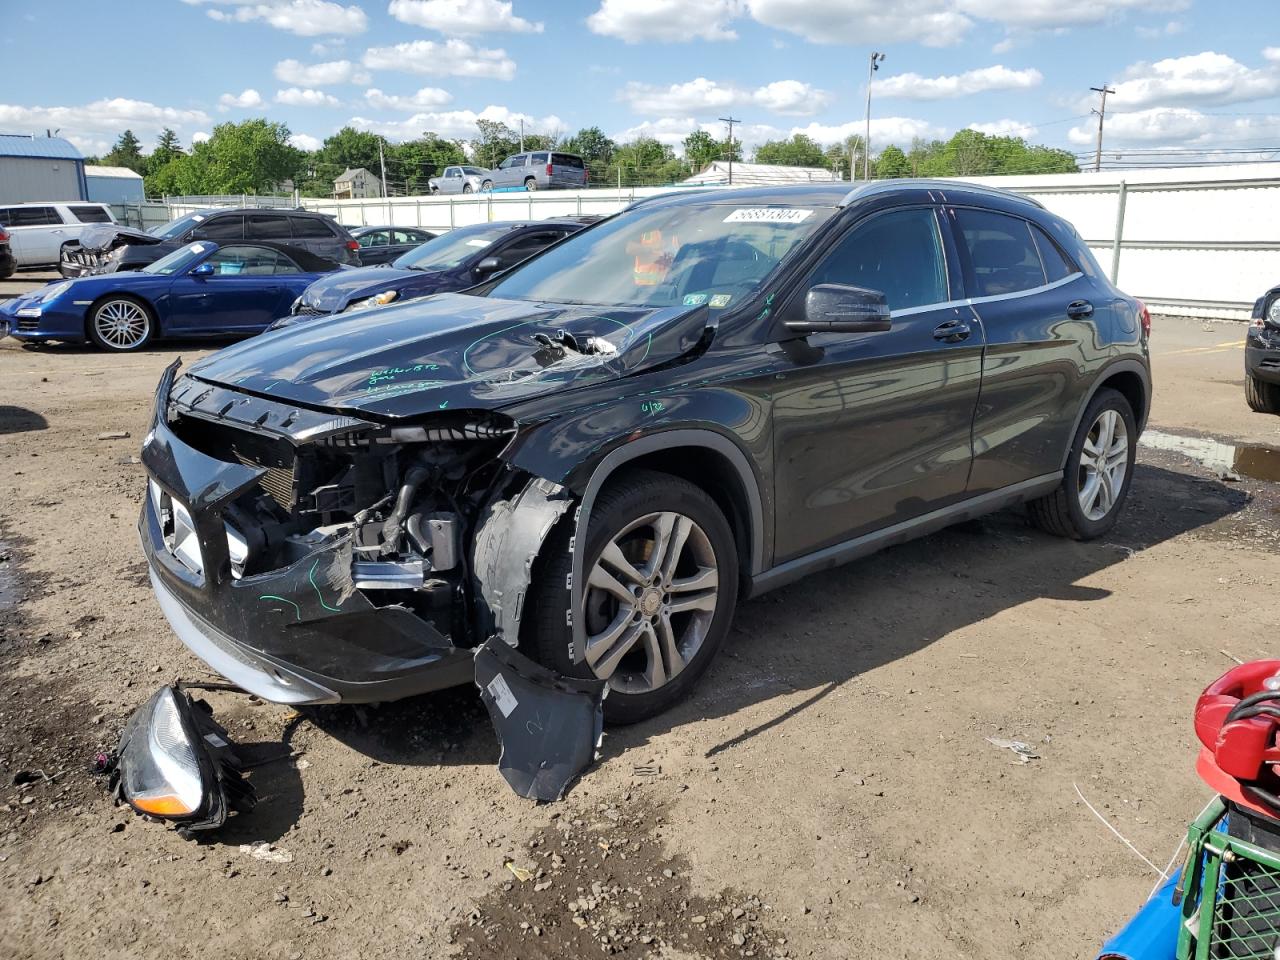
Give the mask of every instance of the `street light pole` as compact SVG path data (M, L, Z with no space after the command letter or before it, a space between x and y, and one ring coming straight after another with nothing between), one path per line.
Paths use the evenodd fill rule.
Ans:
M873 75L879 68L879 63L885 59L885 54L880 52L872 52L869 59L868 81L867 88L863 166L864 180L869 180L870 131L871 115L871 91ZM851 181L853 178L853 173L851 168Z

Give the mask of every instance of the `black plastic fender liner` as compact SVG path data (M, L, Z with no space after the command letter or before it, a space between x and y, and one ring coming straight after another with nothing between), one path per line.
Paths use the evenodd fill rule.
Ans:
M560 800L569 786L594 760L603 736L603 701L608 689L606 681L566 678L522 655L496 635L477 648L475 656L475 681L501 744L500 773L516 793L528 799L547 801Z

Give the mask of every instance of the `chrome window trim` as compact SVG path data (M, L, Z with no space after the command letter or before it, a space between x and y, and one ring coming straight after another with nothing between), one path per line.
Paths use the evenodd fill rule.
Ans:
M1084 275L1082 271L1077 271L1057 281L1036 287L1010 293L980 297L959 299L908 308L890 313L890 319L943 309L964 307L1020 298L1048 291L1064 285Z

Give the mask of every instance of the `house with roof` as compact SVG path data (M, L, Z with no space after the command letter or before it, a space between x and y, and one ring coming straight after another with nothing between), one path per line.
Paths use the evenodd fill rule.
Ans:
M334 182L334 199L376 198L384 196L384 185L378 177L365 168L347 168Z
M73 144L63 138L0 133L0 203L71 200L80 202L89 198L83 155Z

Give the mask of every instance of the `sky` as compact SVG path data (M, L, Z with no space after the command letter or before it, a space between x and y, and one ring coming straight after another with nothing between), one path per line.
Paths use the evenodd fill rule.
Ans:
M945 138L965 126L1091 155L1096 129L1094 86L1110 85L1104 147L1135 163L1160 149L1182 159L1280 158L1280 3L1275 0L756 0L118 0L1 0L5 25L1 39L0 133L37 133L57 129L87 154L102 154L127 127L150 149L163 126L175 129L185 145L207 137L216 124L262 115L288 124L297 146L310 149L345 124L402 141L430 130L450 138L471 139L479 116L546 133L568 133L594 124L619 141L647 133L675 146L695 128L724 137L723 116L738 118L735 134L748 146L801 131L826 144L863 131L869 55L884 52L872 86L872 151L914 138Z

